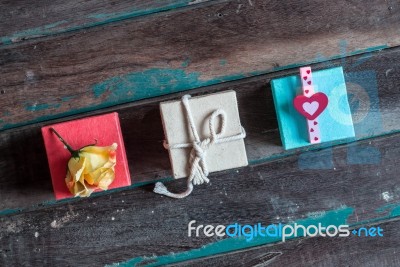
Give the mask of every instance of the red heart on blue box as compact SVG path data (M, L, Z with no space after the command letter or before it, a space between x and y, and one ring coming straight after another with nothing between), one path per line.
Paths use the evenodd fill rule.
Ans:
M320 92L318 92L309 97L302 95L295 97L293 104L296 110L303 116L309 120L313 120L317 118L326 108L328 104L328 98L324 93Z

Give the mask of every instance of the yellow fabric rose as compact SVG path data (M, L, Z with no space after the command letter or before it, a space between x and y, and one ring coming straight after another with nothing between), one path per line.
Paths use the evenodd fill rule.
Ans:
M68 171L65 179L68 189L74 196L87 197L95 190L99 188L103 190L107 190L109 185L114 181L115 176L114 167L116 163L116 154L117 144L115 143L108 147L88 146L79 150L78 157L71 157L68 163Z
M65 181L69 190L74 196L87 197L97 189L107 190L109 185L114 181L115 176L116 154L117 144L113 143L111 146L101 147L94 145L89 145L77 150L72 149L66 141L52 128L51 129L58 137L72 155L68 163L68 167Z

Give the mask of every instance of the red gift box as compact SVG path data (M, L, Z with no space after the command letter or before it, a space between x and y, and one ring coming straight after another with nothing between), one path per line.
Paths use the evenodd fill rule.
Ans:
M41 128L44 141L48 160L54 192L56 200L73 197L66 185L65 180L68 162L71 157L70 153L54 133L50 129L52 126L74 150L90 144L94 144L97 139L97 146L109 146L116 142L118 146L116 153L115 178L108 188L110 189L123 187L131 185L131 181L124 144L117 112L108 114L70 121L47 126Z

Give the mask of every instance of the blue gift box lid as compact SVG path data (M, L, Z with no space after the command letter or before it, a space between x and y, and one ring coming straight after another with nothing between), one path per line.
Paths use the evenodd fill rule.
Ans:
M313 82L315 92L324 92L328 97L329 102L327 107L318 118L322 143L354 138L355 136L352 117L349 104L344 76L342 66L323 70L313 71ZM307 124L306 118L299 114L293 105L293 99L298 95L302 94L301 82L299 74L291 76L274 79L271 82L272 91L278 122L283 147L287 150L311 145L308 139Z

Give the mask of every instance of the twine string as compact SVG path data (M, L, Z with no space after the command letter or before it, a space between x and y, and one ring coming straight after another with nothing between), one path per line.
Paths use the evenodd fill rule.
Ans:
M194 138L193 142L189 143L176 144L170 145L164 139L164 148L169 150L174 149L179 149L192 148L190 154L189 163L190 169L190 173L187 180L187 190L181 193L173 193L168 190L163 183L157 182L153 191L159 194L174 198L184 198L191 194L193 190L193 185L198 185L209 182L208 174L209 174L206 162L207 149L216 144L230 142L242 139L246 136L245 130L241 126L241 133L232 136L222 137L224 134L226 129L227 115L225 111L221 109L216 110L208 117L208 124L210 132L210 136L202 140L200 138L196 129L189 103L190 95L184 95L182 98L182 103L185 110L186 119ZM219 133L216 132L215 123L217 117L221 117L221 127Z

